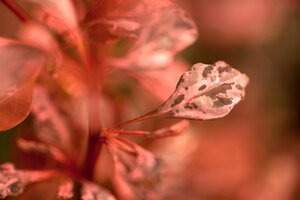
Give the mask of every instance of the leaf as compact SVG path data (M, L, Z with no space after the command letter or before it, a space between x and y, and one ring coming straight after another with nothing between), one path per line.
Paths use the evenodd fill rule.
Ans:
M66 29L71 29L75 27L77 27L77 19L75 9L71 0L58 1L54 0L45 0L41 1L37 0L27 0L30 2L34 3L34 5L38 7L37 11L40 16L42 20L43 24L55 29L56 30L62 31Z
M14 164L6 163L8 164L4 164L0 165L0 198L4 199L8 196L16 196L21 194L24 190L27 185L31 183L41 181L50 177L53 176L53 172L49 171L34 171L16 170L13 165Z
M134 44L128 55L123 61L116 63L117 67L124 67L128 68L128 66L133 69L140 69L147 70L167 67L167 65L173 62L175 55L196 41L198 35L196 26L192 19L181 9L171 4L167 6L157 8L145 18L147 19L143 22L141 22L143 25L141 32L138 36L138 40Z
M0 88L0 132L11 128L15 126L21 122L26 118L30 111L32 98L32 85L35 80L40 72L41 68L45 62L45 58L44 54L40 51L32 47L13 41L1 38L0 39L0 81L1 79Z
M71 147L72 143L71 139L71 135L66 119L59 111L57 106L52 101L46 90L39 86L35 86L35 92L34 101L32 111L35 117L35 124L37 137L42 141L48 145L56 147L60 149L66 153L71 153Z
M3 131L8 130L12 128L22 122L29 114L31 110L32 100L32 85L30 85L23 88L18 89L18 90L13 92L12 94L6 93L7 97L6 97L0 101L0 131Z
M133 183L142 184L154 182L157 180L160 174L163 164L162 160L150 152L146 150L134 143L126 139L122 138L118 138L119 149L113 154L117 156L117 160L122 162L125 167L126 171L123 175L129 181Z
M74 186L73 180L66 178L60 183L57 196L58 199L69 199L73 198L74 194L73 192Z
M81 200L115 200L115 197L107 190L98 185L92 183L86 182L84 182L82 187L81 194Z
M160 100L163 101L169 97L172 93L174 89L174 82L176 82L185 71L185 63L178 61L176 61L172 63L172 67L164 68L155 70L137 71L133 71L129 74L134 78L135 78L139 81L140 85L155 97Z
M11 94L19 88L25 84L32 83L37 77L42 67L45 62L45 55L39 50L33 47L22 44L17 42L4 39L0 37L0 78L1 82L0 87L0 101L6 96L6 92Z
M228 114L237 103L244 98L245 92L245 88L247 85L249 80L246 75L231 67L223 61L219 61L213 65L201 64L196 64L189 70L183 74L179 81L175 91L169 99L161 106L157 110L154 115L159 117L169 117L204 120L220 118Z
M159 180L163 164L161 159L155 156L150 152L127 140L119 138L119 146L120 150L114 150L113 157L115 165L115 171L114 184L118 194L125 199L149 199L145 197L153 195L154 190ZM129 153L126 149L129 149L132 148L133 152Z
M35 153L44 154L48 155L53 158L57 161L61 163L66 163L67 161L67 159L63 153L57 148L53 146L38 142L34 141L26 140L21 138L17 140L17 144L19 148L26 152L31 153Z

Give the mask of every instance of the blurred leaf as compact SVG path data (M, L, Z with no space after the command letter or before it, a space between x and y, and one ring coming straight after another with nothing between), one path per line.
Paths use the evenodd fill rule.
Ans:
M86 183L83 183L81 194L81 200L115 200L115 198L110 192L98 185L91 183L90 183L84 182Z
M1 38L0 39L0 81L1 79L0 88L0 131L6 130L11 128L23 121L27 116L29 114L31 105L32 97L32 84L37 77L41 69L45 62L45 58L44 54L40 51L32 47L13 41Z
M8 196L16 196L22 194L26 186L31 183L43 180L44 179L51 177L53 174L49 171L34 171L16 170L13 165L14 164L6 163L8 164L4 164L0 165L0 198L5 198Z
M74 186L73 180L69 179L65 178L67 179L65 179L60 183L57 196L58 199L69 199L73 198L74 194L73 192Z

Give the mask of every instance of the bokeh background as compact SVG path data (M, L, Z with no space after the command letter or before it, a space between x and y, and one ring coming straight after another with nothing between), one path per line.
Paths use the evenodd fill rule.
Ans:
M163 178L160 195L160 199L217 200L300 200L300 83L300 19L300 2L296 0L192 0L188 1L178 0L178 4L185 8L193 17L198 26L199 32L199 40L181 54L189 63L213 63L219 60L223 60L250 76L250 82L247 91L245 100L241 103L225 118L218 120L203 122L192 122L190 128L186 134L178 137L151 142L148 147L166 160L168 170ZM0 133L0 163L21 160L15 142L19 126L9 132ZM16 37L19 24L18 20L0 4L0 36L11 37Z

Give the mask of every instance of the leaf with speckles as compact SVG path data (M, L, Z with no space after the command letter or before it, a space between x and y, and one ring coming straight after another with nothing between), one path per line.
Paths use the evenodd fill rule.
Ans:
M107 190L98 185L92 183L86 182L87 183L83 183L83 184L81 192L81 200L115 200L115 197Z
M15 169L13 164L8 163L0 165L0 199L4 199L8 196L16 196L22 194L26 186L31 183L41 181L50 177L53 176L53 172L49 171L33 171L17 170Z
M59 186L58 191L57 198L60 199L72 199L74 195L73 191L74 189L74 184L73 180L68 178L63 178Z
M231 67L226 63L220 60L213 65L209 65L200 63L194 65L182 75L176 87L175 91L168 100L153 113L152 116L169 117L193 119L206 120L219 118L223 117L229 113L237 103L243 99L245 95L245 88L247 85L249 80L246 75Z

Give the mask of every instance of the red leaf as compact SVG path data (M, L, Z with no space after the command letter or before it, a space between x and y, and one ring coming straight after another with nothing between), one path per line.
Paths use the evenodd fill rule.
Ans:
M0 131L2 131L10 129L22 122L29 114L31 110L32 98L32 84L27 86L23 88L19 88L16 92L15 90L12 94L6 94L8 95L4 99L0 100Z
M248 83L248 77L244 74L240 73L238 70L234 69L224 62L220 61L212 65L200 64L196 64L189 70L183 74L179 81L175 91L171 97L161 106L158 109L152 116L169 117L206 120L223 117L228 114L237 103L244 98L245 92L245 88Z

